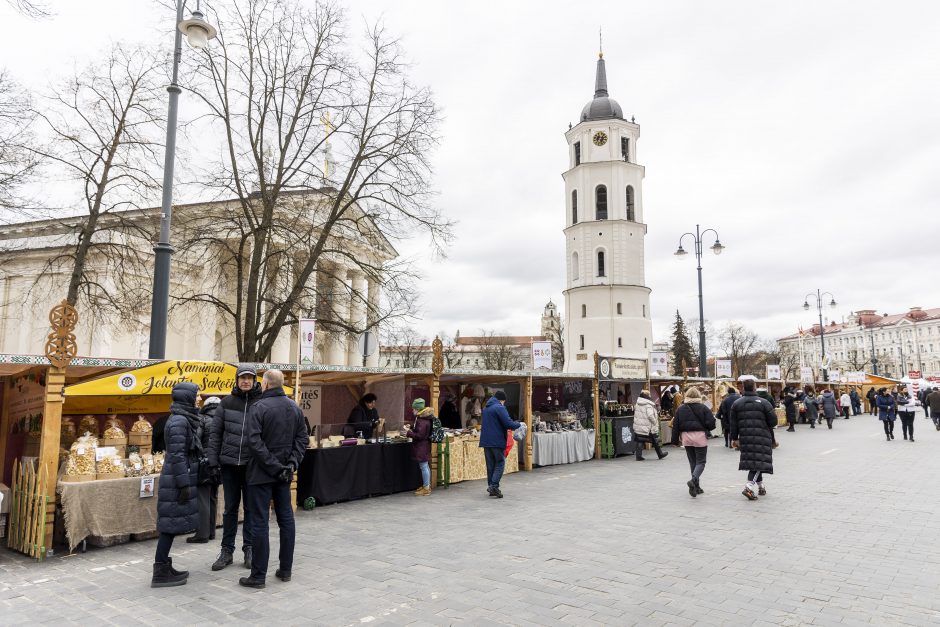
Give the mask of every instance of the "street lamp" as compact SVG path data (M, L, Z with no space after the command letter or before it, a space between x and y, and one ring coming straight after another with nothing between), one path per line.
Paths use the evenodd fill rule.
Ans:
M702 273L701 260L703 249L702 236L709 232L713 233L716 239L713 245L709 247L715 255L720 255L725 248L720 242L718 233L712 228L700 232L700 227L697 223L695 233L688 232L680 236L678 250L674 253L679 260L688 254L681 244L686 235L693 237L694 249L697 261L698 287L699 315L699 377L706 377L707 361L704 322L702 287Z
M178 74L182 51L182 35L186 35L189 45L197 50L203 49L217 34L216 29L206 22L200 8L200 1L188 20L183 19L186 0L177 0L175 39L171 83L167 88L169 96L161 211L160 236L154 248L155 260L149 348L148 355L150 359L165 359L170 273L170 261L173 250L170 244L170 231L172 212L172 194L178 110L178 98L181 90L178 84Z
M810 310L810 305L808 300L811 296L815 298L819 316L820 333L822 364L823 381L828 382L828 368L826 365L826 360L824 330L822 311L822 297L828 295L830 298L829 306L835 308L837 304L832 294L828 292L822 293L818 288L816 294L807 294L804 300L803 306L804 310Z

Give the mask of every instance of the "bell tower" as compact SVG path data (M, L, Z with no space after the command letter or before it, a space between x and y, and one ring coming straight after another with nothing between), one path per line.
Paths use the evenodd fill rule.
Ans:
M565 371L593 373L593 354L596 350L600 355L647 359L652 340L650 289L645 285L644 240L647 228L643 218L642 186L645 170L637 161L637 144L641 128L632 120L625 120L619 102L609 97L604 54L600 52L596 67L594 96L581 111L579 123L567 131L569 169L562 174L565 186L565 225L567 280L565 293Z

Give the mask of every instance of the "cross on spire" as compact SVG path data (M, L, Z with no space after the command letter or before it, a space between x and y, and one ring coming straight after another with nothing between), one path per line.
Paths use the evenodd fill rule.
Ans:
M603 58L603 44L602 27L599 27L599 58Z

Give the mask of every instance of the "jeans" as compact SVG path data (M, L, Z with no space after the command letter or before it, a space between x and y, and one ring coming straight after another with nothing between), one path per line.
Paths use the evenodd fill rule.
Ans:
M240 503L244 503L244 519L242 527L243 539L243 550L252 546L252 526L249 503L249 492L246 477L247 466L227 465L222 465L221 469L224 498L223 531L221 546L235 552L235 537L237 532L239 507Z
M169 558L169 553L175 537L175 534L164 533L160 533L158 539L154 561L158 563L166 563Z
M279 566L282 571L291 572L295 541L295 524L291 501L291 482L275 482L251 486L249 493L249 507L253 526L252 531L252 547L253 553L251 577L264 581L267 572L270 552L269 539L268 506L273 498L274 509L279 529Z
M487 470L487 475L488 487L498 489L505 465L505 448L484 447L484 452Z
M213 538L215 535L217 511L217 501L218 485L199 485L197 488L197 499L199 516L197 530L195 535L200 538Z
M429 462L425 461L423 462L418 462L419 467L422 477L422 487L430 487L430 469Z
M708 447L696 447L686 446L685 448L689 462L692 479L697 482L703 473L705 466Z
M932 420L937 428L940 429L940 412L935 411L931 411Z
M908 413L906 414L900 414L900 418L902 423L902 429L903 435L906 440L909 436L913 441L913 432L915 413Z
M889 436L893 435L894 420L889 420L887 419L882 421L883 423L885 434Z

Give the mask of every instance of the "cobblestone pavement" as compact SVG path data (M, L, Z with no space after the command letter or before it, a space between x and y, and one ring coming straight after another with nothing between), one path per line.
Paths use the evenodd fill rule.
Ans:
M487 499L483 482L463 483L421 499L407 494L319 508L298 514L298 543L292 581L284 584L271 577L264 591L247 590L235 583L246 572L237 565L215 574L208 569L217 548L178 541L172 553L175 565L192 570L188 586L151 590L149 581L154 542L142 542L34 563L0 550L0 624L74 621L85 624L207 624L218 623L419 625L464 624L763 625L940 624L940 550L936 541L940 524L940 494L932 478L940 475L940 433L918 416L916 444L897 439L886 443L879 421L866 415L836 422L832 431L801 426L796 433L777 432L782 445L775 454L776 474L766 479L769 495L751 503L740 494L744 473L737 472L737 455L713 440L702 485L707 493L693 500L686 490L688 468L683 450L671 449L667 460L638 463L629 458L590 462L511 475L503 481L504 500ZM273 527L272 555L276 556L276 531Z

